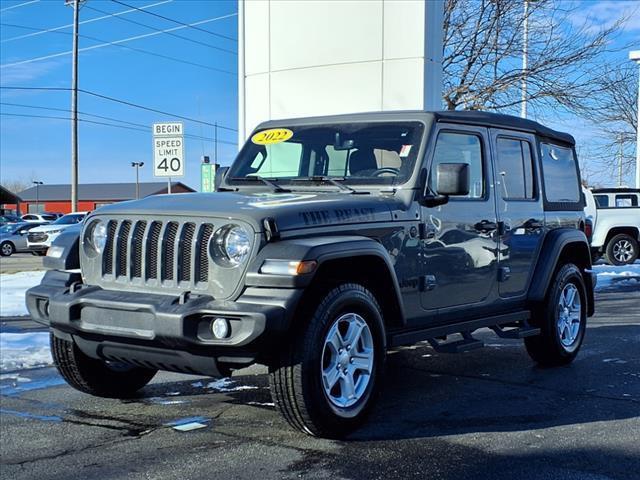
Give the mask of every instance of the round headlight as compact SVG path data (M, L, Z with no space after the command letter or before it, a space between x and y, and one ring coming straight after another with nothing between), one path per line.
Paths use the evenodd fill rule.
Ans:
M97 220L90 225L86 236L92 248L98 253L102 253L106 244L107 238L107 227L105 223L100 220Z
M251 248L251 238L248 232L242 227L235 225L227 225L215 231L211 245L211 252L213 259L224 266L234 267L241 264L248 258Z

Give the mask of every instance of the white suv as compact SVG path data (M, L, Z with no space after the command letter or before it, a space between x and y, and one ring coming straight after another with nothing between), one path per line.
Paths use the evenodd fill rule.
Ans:
M77 212L62 216L52 223L33 228L29 232L27 238L27 245L30 251L37 255L45 255L52 242L56 238L66 229L83 221L86 216L89 212Z
M608 263L615 265L633 264L640 254L640 189L620 188L584 190L586 201L585 215L592 220L593 232L591 240L592 255L595 259L603 255Z

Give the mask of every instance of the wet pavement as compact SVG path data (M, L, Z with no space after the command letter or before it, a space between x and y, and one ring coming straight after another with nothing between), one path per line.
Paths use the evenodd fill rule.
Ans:
M20 371L0 376L0 470L3 478L40 480L64 478L238 479L273 478L390 479L420 478L439 479L637 479L640 466L640 291L633 287L598 294L597 314L590 322L583 348L574 364L556 369L539 369L532 364L521 342L497 338L487 330L480 333L488 348L457 355L438 354L424 344L389 352L386 380L381 397L367 424L344 442L316 439L293 432L282 423L272 404L263 367L252 367L225 381L161 372L137 399L125 401L94 398L67 387L51 367ZM184 432L174 430L173 425L197 422L202 428ZM2 328L29 329L29 323L3 322Z

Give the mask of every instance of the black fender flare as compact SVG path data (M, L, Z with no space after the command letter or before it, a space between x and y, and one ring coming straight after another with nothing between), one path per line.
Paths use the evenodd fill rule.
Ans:
M311 285L316 275L325 263L333 260L358 257L373 256L379 258L384 264L392 282L394 299L397 305L401 316L400 321L404 324L405 317L400 287L391 257L386 249L378 242L367 237L357 236L321 236L323 237L291 239L266 244L249 266L245 279L245 286L250 287L283 288L304 288ZM261 273L260 268L266 260L313 261L317 261L317 267L310 274L294 275L278 275Z
M62 249L59 254L54 256L48 255L43 258L43 265L46 269L55 270L72 270L80 268L79 254L80 234L79 229L74 228L69 231L63 231L52 243L52 247L56 247Z
M590 246L586 236L583 231L572 228L560 228L552 230L545 236L540 254L529 289L528 298L529 302L540 302L545 299L548 287L551 283L562 253L567 248L571 248L574 254L580 256L580 261L577 265L583 275L587 292L588 316L592 315L594 311L594 284L591 274L591 264Z

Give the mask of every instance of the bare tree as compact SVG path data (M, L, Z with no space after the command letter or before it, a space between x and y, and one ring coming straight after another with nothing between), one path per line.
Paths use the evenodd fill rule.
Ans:
M527 17L529 33L528 52L528 67L524 72L522 66L524 7L524 0L446 0L444 20L444 52L443 59L444 81L443 101L446 109L480 109L516 113L521 103L521 84L525 75L528 85L526 98L530 109L535 113L549 107L573 112L581 108L602 86L595 81L603 72L603 56L612 49L612 42L624 22L624 18L608 27L595 30L589 24L574 26L575 7L564 8L566 4L552 0L529 1Z
M607 70L604 74L594 81L594 87L598 89L598 94L588 99L580 109L579 114L593 123L600 133L600 141L597 147L590 152L592 157L608 169L618 168L621 159L623 176L633 171L635 163L636 130L638 123L637 99L638 95L638 69L636 65L628 63Z
M3 178L2 179L1 183L3 187L14 193L18 193L27 189L33 186L32 182L36 177L35 170L28 176L26 176L7 179Z

